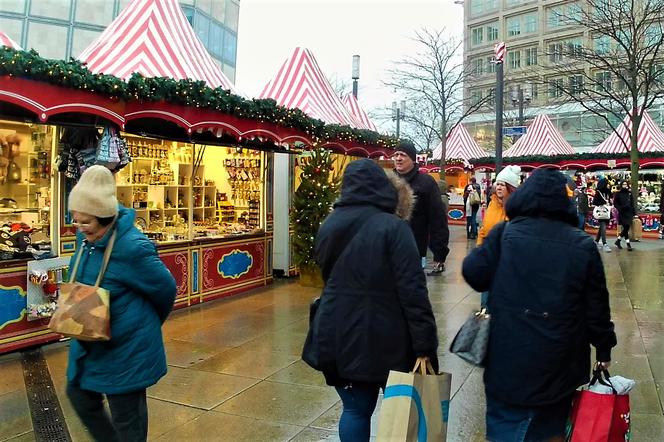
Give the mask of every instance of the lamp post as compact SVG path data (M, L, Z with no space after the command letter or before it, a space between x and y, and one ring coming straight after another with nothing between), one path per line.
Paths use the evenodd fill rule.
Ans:
M352 78L353 82L352 89L353 96L357 99L358 93L358 81L360 77L360 55L353 55L352 68Z
M527 89L525 94L520 84L515 94L514 90L511 95L512 104L515 106L518 105L518 125L523 127L524 123L524 105L529 103L531 100L531 95Z
M392 102L392 120L396 122L396 137L399 138L400 134L400 120L405 119L405 114L406 104L404 100L401 100L399 104L395 101Z
M495 54L496 72L496 131L495 135L496 139L495 147L496 151L495 172L497 174L501 171L502 167L503 128L503 88L504 84L503 79L503 63L506 51L506 46L504 42L502 42L495 45L494 50Z

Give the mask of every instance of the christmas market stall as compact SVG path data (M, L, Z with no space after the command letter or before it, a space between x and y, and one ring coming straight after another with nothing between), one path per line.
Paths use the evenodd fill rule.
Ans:
M349 112L356 122L356 127L362 129L367 129L373 131L377 131L377 128L357 99L353 94L347 94L343 97L342 102L346 107Z
M473 166L470 160L487 157L487 153L480 147L470 135L463 124L459 123L448 135L446 146L446 168L445 172L446 182L451 187L448 212L448 223L465 225L465 212L463 204L463 191L474 176L484 192L488 184L486 176ZM432 160L429 165L422 166L421 170L434 174L434 178L438 181L440 168L439 164L442 152L442 142L437 145L432 154Z
M273 163L274 153L325 147L343 152L362 146L386 153L397 141L371 132L330 126L299 111L276 105L273 100L249 100L232 93L230 82L213 66L175 0L133 1L81 57L88 65L75 61L46 60L35 53L0 47L0 212L4 247L0 248L0 353L61 338L45 328L58 293L58 284L66 279L68 261L75 248L75 227L66 209L68 192L83 169L92 164L103 164L116 173L119 200L136 211L136 225L156 243L160 256L175 277L178 288L176 307L184 307L267 284L272 281ZM188 57L177 55L167 41L190 45L183 49Z

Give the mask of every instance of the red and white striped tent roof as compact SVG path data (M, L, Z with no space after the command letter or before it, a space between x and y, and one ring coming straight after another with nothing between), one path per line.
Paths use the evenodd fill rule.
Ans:
M86 48L78 58L94 73L104 73L128 80L135 71L146 77L164 77L178 79L204 80L211 88L220 87L234 91L234 87L206 50L184 15L177 0L133 0L104 31L99 37Z
M15 42L5 33L1 31L0 32L0 46L4 46L18 50L19 50L23 49Z
M278 104L291 109L298 108L311 117L319 119L330 124L348 125L356 128L358 124L335 93L332 87L320 68L315 58L309 49L298 47L282 65L277 74L264 88L259 97L274 99Z
M639 152L664 152L664 133L652 119L646 111L644 111L642 117L637 136L637 148ZM629 114L627 115L623 122L604 142L592 149L592 153L627 153L630 149L630 136L632 128L632 122Z
M567 154L574 154L575 152L571 144L566 141L562 135L555 127L547 115L541 114L536 117L532 123L528 126L527 133L517 140L515 144L504 152L503 157L517 157L535 155L547 155L551 156Z
M354 117L357 123L357 127L362 129L366 129L374 131L378 131L376 127L362 107L356 97L352 94L348 94L343 97L342 101L348 110L352 117Z
M462 159L466 164L471 159L481 158L489 156L475 141L470 135L463 124L459 124L447 135L446 154L446 159ZM433 151L432 158L438 160L441 158L442 148L442 142L440 142Z

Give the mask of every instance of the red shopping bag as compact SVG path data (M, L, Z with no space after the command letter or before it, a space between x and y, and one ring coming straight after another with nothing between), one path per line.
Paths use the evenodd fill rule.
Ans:
M630 414L629 395L623 395L613 394L603 394L585 390L577 392L571 412L571 436L567 439L572 442L624 442L630 440ZM604 381L596 373L590 385L599 379L601 383L608 383L609 373L604 371Z

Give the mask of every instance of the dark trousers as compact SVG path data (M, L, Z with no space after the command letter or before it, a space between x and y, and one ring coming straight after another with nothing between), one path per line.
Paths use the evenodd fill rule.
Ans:
M608 220L599 220L599 226L595 241L599 243L601 238L602 243L606 245L606 230L608 222Z
M75 411L96 442L143 442L147 440L148 426L148 415L145 389L127 394L106 395L110 410L111 416L105 411L103 403L104 395L83 389L68 383L67 388L67 395Z
M624 224L620 226L622 227L622 229L620 235L620 237L624 238L625 240L629 240L629 232L631 225L632 224Z
M368 442L370 439L370 429L371 417L373 413L377 402L380 386L377 384L354 383L349 387L335 387L342 401L343 409L339 423L339 435L341 442Z
M578 219L578 226L581 230L585 230L585 225L586 215L584 214L579 213L578 215L577 213Z
M467 238L476 238L478 233L477 224L476 218L478 211L474 210L472 212L466 215L467 227L466 225L467 233Z

